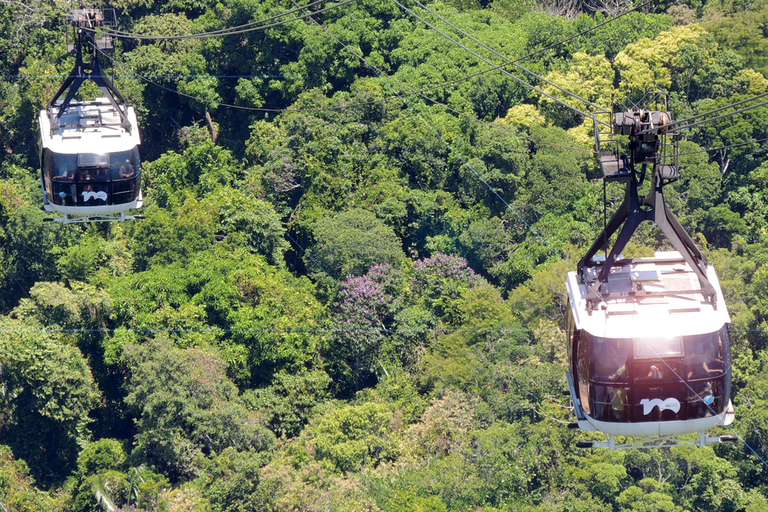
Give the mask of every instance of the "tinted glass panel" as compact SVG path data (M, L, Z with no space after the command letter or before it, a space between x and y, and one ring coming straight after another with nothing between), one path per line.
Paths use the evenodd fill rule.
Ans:
M676 337L674 338L639 338L635 340L635 358L648 358L679 357L683 355L683 347L682 338Z
M577 349L577 374L584 373L585 360L589 360L587 382L579 388L583 401L590 403L585 409L597 420L615 422L642 422L675 421L707 417L723 413L729 401L731 378L730 347L727 326L717 332L680 338L630 339L600 339L582 331ZM590 353L583 353L588 345Z
M70 180L74 179L75 171L77 167L77 154L60 154L52 153L52 159L53 163L52 167L53 177L59 179Z
M630 340L612 339L593 337L591 346L592 368L592 377L595 381L602 382L626 382L628 379L628 368L627 364L630 352Z
M136 175L137 162L135 156L136 150L130 151L118 152L112 153L110 156L110 166L112 173L112 179L127 179L135 177Z
M720 376L725 372L727 359L724 338L719 331L702 335L690 336L685 338L686 352L685 366L686 378L691 380L704 379Z
M104 167L109 166L109 154L82 153L78 155L78 167Z
M590 400L593 412L592 416L599 421L629 421L629 414L631 410L629 400L631 388L624 386L598 385L591 386L592 395Z
M46 149L43 153L43 179L49 200L55 204L67 206L100 206L114 204L123 204L133 202L138 196L140 188L140 168L138 150L134 147L132 150L103 154L92 153L74 154L58 154Z

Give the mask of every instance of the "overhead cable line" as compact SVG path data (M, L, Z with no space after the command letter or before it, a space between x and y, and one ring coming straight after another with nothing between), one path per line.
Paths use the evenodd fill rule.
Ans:
M274 20L287 15L301 10L301 8L293 10L247 24L219 30L202 33L174 36L145 35L106 29L104 33L123 39L150 40L169 40L200 39L233 35L263 30L286 24L295 21L299 21L315 14L320 14L356 1L358 0L345 0L336 4L305 14L300 15L287 20L283 20L265 25L253 26L252 25ZM313 6L326 0L317 0L307 6Z
M617 15L561 41L556 42L502 65L491 65L491 68L484 70L434 86L419 90L412 88L412 92L404 92L399 96L419 95L431 102L447 106L438 101L423 95L423 93L439 89L474 78L519 62L566 43L606 25L622 17L638 10L652 3L651 0L627 10ZM224 107L265 112L313 112L339 110L345 108L377 104L399 97L395 95L367 102L361 102L330 107L311 109L305 109L250 107L214 102L213 103ZM521 134L516 134L534 141L584 152L593 152L582 148L576 148L531 138ZM314 2L304 7L300 7L282 14L261 21L268 21L290 13L297 12L319 2ZM178 92L148 80L146 76L135 75L147 82L172 92ZM470 116L465 117L489 125L489 123L474 118ZM177 93L201 101L205 100L181 93ZM491 125L495 128L514 133L496 125ZM260 23L257 21L250 24Z
M715 147L694 151L687 152L683 153L680 153L676 156L683 156L695 154L706 153L712 151L716 151L749 145L763 142L768 141L768 137L760 139L757 139L741 143L737 143L728 145Z
M407 96L429 92L447 87L501 69L510 65L530 58L553 48L560 46L611 23L616 20L653 3L652 0L638 5L602 22L565 39L550 44L516 59L511 63L507 63L485 69L469 75L420 90L413 90L400 95ZM337 107L330 107L322 109L315 109L314 111L334 110L349 107L371 105L385 102L399 97L393 95L381 99L364 102L360 102ZM309 109L273 109L261 108L256 110L270 112L295 111L313 111ZM255 77L266 78L280 78L292 76L307 76L305 75L267 75L263 76L243 76L237 78L251 78ZM3 78L30 78L30 75L11 75ZM277 18L283 15L278 15L273 17L251 23L258 23ZM134 75L138 78L151 77L154 75ZM126 38L137 34L124 33ZM236 105L232 108L248 108ZM39 75L34 77L45 77L49 75ZM297 12L296 8L288 13ZM65 75L50 75L51 76L67 76ZM213 75L198 75L202 77ZM160 38L166 36L156 36ZM571 148L575 149L584 150L577 148Z
M575 147L535 138L506 128L499 124L481 120L453 108L437 100L431 98L417 91L406 93L400 96L396 95L374 102L366 102L346 104L336 106L300 109L296 108L280 108L250 107L211 100L184 93L151 80L142 75L136 74L131 76L138 78L154 86L174 94L203 103L224 107L249 111L282 113L283 112L299 112L297 113L335 111L387 101L401 99L401 96L417 94L429 101L442 106L452 112L468 119L495 129L509 133L532 142L582 152L595 153L589 149ZM99 49L98 51L122 70L122 65L116 60ZM404 86L411 87L388 75L384 75Z
M485 49L491 52L504 60L509 64L550 85L556 88L562 92L572 97L581 101L587 105L603 111L603 107L597 105L589 100L582 97L573 92L566 89L522 66L479 40L458 27L446 19L417 0L411 0L417 5L442 21L463 36L468 38ZM399 5L403 5L396 0L392 0Z
M448 40L489 65L493 66L504 74L525 86L526 86L549 98L559 104L585 117L594 119L594 116L575 107L547 93L535 86L527 82L521 78L498 66L456 40L422 18L410 9L406 7L397 0L392 0L395 4L408 13ZM609 125L602 121L597 121L602 124Z
M272 112L287 112L294 111L298 112L325 111L340 110L340 109L373 104L390 100L399 96L393 96L369 102L363 102L330 107L311 109L279 109L259 107L249 107L207 100L177 91L151 81L146 76L140 75L134 75L152 84L166 90L197 101L206 102L230 108L255 111ZM414 0L416 4L439 18L453 28L471 39L490 51L507 60L507 65L516 65L517 62L557 46L563 44L595 29L605 25L631 12L637 10L652 2L648 2L639 5L602 23L581 32L567 39L552 44L513 61L480 42L475 38L467 34L416 0ZM499 69L502 70L503 66L497 66L487 61L492 66L490 69L481 71L470 76L459 79L418 91L416 89L409 92L402 93L401 96L407 96L416 94L420 95L429 101L442 105L451 110L472 120L506 131L511 132L510 130L506 130L500 126L483 121L454 110L438 101L422 95L421 93L437 89ZM694 116L685 120L676 121L670 125L670 129L675 125L736 106L768 95L768 92L736 103ZM700 124L744 112L768 104L768 102L766 102L722 116L686 126L679 129L689 128ZM325 0L319 0L310 4L304 8L300 7L279 15L274 16L261 21L275 19L285 15L299 11ZM407 11L432 28L443 34L424 20L395 0L400 7ZM537 142L559 146L581 151L589 151L582 148L575 148L556 144L541 140L531 139ZM547 82L561 90L583 101L588 102L588 101L548 81ZM522 69L529 72L534 76L539 78L543 78L521 66L517 66ZM187 37L185 36L155 36L159 39L173 37ZM577 109L573 109L583 115L589 117L591 116ZM712 151L718 149L724 149L725 147L713 148L704 151ZM558 102L571 109L574 108L563 102ZM252 25L260 22L253 22L245 25ZM136 34L121 33L127 36ZM306 18L308 14L296 19ZM471 52L471 51L459 43L459 45ZM350 0L342 3L348 3L355 0ZM317 11L310 14L316 14L322 11ZM448 37L449 40L456 43L454 40ZM512 132L518 135L525 137L525 135L519 134ZM532 86L531 86L535 90L539 90ZM735 145L726 147L736 147ZM343 5L338 3L336 6ZM477 55L473 51L473 55ZM514 75L509 75L515 78Z
M265 18L247 23L201 33L183 35L179 36L167 36L147 34L137 34L111 29L106 29L109 33L113 35L138 39L161 40L195 38L202 38L213 37L221 35L225 35L229 32L263 24L300 11L302 9L293 9ZM304 7L310 8L327 0L317 0Z
M664 126L664 131L673 130L679 130L688 129L703 124L746 112L763 106L768 105L768 100L748 107L741 108L735 111L720 115L713 118L705 119L700 121L690 122L697 119L757 100L768 96L768 91L754 96L750 98L709 111L700 113L685 119L674 121ZM658 127L637 132L636 136L647 133L656 132L660 129Z
M716 113L759 99L763 97L768 96L768 91L754 96L734 103L708 111L700 113L684 119L676 121L670 123L669 126L673 127L678 124L691 121L696 119Z
M236 34L264 29L313 16L331 9L348 4L357 0L346 0L339 3L320 10L298 16L291 19L267 25L242 29L231 30L231 29L189 35L177 36L160 36L135 34L110 30L104 31L114 36L123 38L157 40L185 39L215 37ZM471 52L476 56L494 67L487 72L498 69L519 82L533 89L556 102L586 117L592 117L591 115L580 110L550 95L510 73L499 66L485 59L459 43L437 29L395 0L399 6L419 19L426 24L466 50ZM305 10L308 6L316 4L325 0L318 0L305 7L301 7L273 17L260 21L262 22L281 17L287 14L296 12L300 10ZM269 111L269 109L262 109L245 107L234 105L221 103L221 105L250 110L258 110ZM534 76L546 81L542 78L505 57L504 58L508 60L508 64L513 64L529 72ZM548 82L555 87L566 93L573 95L555 84ZM608 21L617 20L618 16ZM251 24L260 23L258 22L252 22ZM186 95L193 99L194 97Z
M743 108L736 111L720 115L713 118L701 120L687 125L679 126L671 128L675 130L680 130L692 128L706 123L711 122L730 117L736 115L768 105L768 101L764 101L755 105Z
M577 38L604 26L620 18L654 3L655 0L649 0L631 8L588 29L586 29L568 38L549 45L526 55L526 56L516 59L512 62L518 62L521 60L526 59L544 52L555 47L560 46Z
M556 257L561 258L560 254L540 235L536 231L510 204L506 202L502 196L483 178L481 174L472 167L469 163L430 123L403 98L399 95L388 81L384 80L384 82L418 118L422 121L464 165L473 172L478 179L524 224L532 234L533 233ZM368 61L364 56L359 54L354 50L350 48L331 33L311 16L310 20L347 51L353 54L370 68L378 77L383 78L384 73Z
M412 92L402 93L401 96L407 96L424 93L443 88L472 79L497 70L500 70L508 66L530 58L546 51L562 45L608 24L622 17L640 9L652 3L653 0L640 4L617 15L565 39L556 42L517 58L515 60L499 65L493 65L487 69L479 71L469 75L420 90L412 90ZM396 98L396 96L392 96L380 100L376 100L361 104L373 104L389 100L391 98Z

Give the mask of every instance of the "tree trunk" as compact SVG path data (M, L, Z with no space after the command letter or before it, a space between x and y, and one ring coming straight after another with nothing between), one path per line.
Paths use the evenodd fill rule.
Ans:
M217 136L218 136L216 128L214 124L211 116L207 107L206 106L205 112L205 116L208 126L211 135L212 141L215 144L217 140Z

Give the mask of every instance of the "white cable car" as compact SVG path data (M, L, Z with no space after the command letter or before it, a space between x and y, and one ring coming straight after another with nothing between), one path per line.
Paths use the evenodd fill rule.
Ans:
M106 97L89 102L72 102L58 119L58 124L52 128L48 110L41 111L39 119L42 145L42 182L45 210L63 214L62 223L103 220L124 220L132 217L125 215L125 211L142 207L143 201L140 185L141 169L138 148L140 141L138 129L129 131L122 127L120 117ZM134 110L129 106L127 117L132 126L137 126Z
M678 178L678 150L674 139L669 140L671 115L666 109L659 111L635 111L610 114L613 133L601 133L595 120L596 147L606 182L625 183L625 200L566 281L569 298L567 323L569 367L567 373L569 392L578 421L568 426L607 434L606 442L579 442L576 446L617 448L695 445L734 440L735 436L708 437L706 432L716 426L729 425L735 419L731 398L731 360L728 330L730 320L716 273L665 203L662 187ZM654 222L664 233L677 251L657 254L652 258L623 259L621 252L642 221ZM648 193L639 194L648 166L652 166ZM607 247L616 233L611 252L602 257L596 253ZM617 441L617 437L640 438L640 441ZM629 136L626 143L613 135ZM696 441L685 437L689 434L698 434Z
M634 447L692 433L699 433L699 439L691 444L701 445L726 439L706 437L705 432L717 426L730 424L734 419L734 410L730 400L731 362L728 328L730 320L715 272L711 266L707 268L709 281L716 291L717 302L713 303L703 294L698 277L678 252L659 253L653 258L620 259L614 264L605 284L606 291L596 309L588 306L589 289L576 272L569 273L567 279L569 306L567 323L569 364L567 378L579 428L586 431L600 430L608 435L608 442L580 443L581 446ZM616 436L653 439L625 445L616 444ZM601 266L588 269L594 279ZM674 445L684 444L675 438Z
M75 10L70 20L75 29L74 43L68 45L76 57L75 68L62 85L46 109L41 111L39 117L41 148L41 180L44 210L59 213L63 216L52 220L66 223L81 222L118 221L142 217L125 214L129 210L143 206L141 187L141 167L138 149L140 142L137 118L134 110L102 71L99 62L99 54L112 48L112 41L108 36L97 37L95 28L105 24L103 12L95 9ZM105 96L92 101L75 101L75 94L85 80L94 80ZM83 47L89 50L90 60L86 63L83 58ZM68 93L62 101L58 99L64 92Z

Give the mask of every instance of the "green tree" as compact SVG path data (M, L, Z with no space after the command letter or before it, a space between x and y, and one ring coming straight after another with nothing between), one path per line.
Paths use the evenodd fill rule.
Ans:
M229 447L242 451L271 449L275 436L259 424L256 418L240 403L236 386L226 377L225 364L213 351L193 348L179 349L164 341L158 340L147 344L124 347L124 354L131 373L127 381L127 394L125 401L136 420L135 446L131 456L135 461L151 464L174 481L187 480L199 474L204 460L200 457L211 456Z
M312 416L315 408L330 398L329 388L331 384L331 378L322 369L295 375L284 371L277 372L273 377L270 387L248 390L243 394L243 401L250 410L258 414L266 420L268 426L276 435L293 437L298 435Z
M764 27L768 16L768 5L764 2L754 2L746 9L731 16L717 18L706 24L706 28L710 31L721 46L739 52L746 60L746 65L764 74L768 71L768 44L766 40Z
M345 405L327 413L305 432L316 452L315 457L321 461L328 461L335 470L342 472L358 471L365 467L374 467L379 464L397 458L399 432L394 429L394 412L389 404L369 403L358 405Z
M398 266L405 258L399 238L395 234L393 230L371 212L359 209L353 209L319 220L311 231L315 242L308 250L306 265L310 269L315 263L321 268L312 271L313 274L319 274L324 271L336 279L351 275L363 275L372 265L386 263Z
M227 448L212 458L211 462L194 482L195 487L200 489L205 497L210 500L211 506L210 510L214 512L258 512L265 509L264 491L260 488L261 470L268 460L269 455L265 453L239 452L233 448Z
M629 45L615 56L615 65L620 75L620 90L630 98L639 98L647 92L657 88L663 88L669 90L687 92L696 72L704 63L712 60L717 48L715 43L708 37L704 28L697 25L675 26L661 33L653 39L643 38Z
M44 486L59 482L74 469L80 444L89 438L89 413L97 404L99 393L85 359L77 348L35 326L9 319L0 319L0 324L4 333L0 340L0 358L3 362L2 382L6 390L2 400L6 416L6 426L2 435L3 442L11 446L15 454L27 462L34 477Z
M295 278L285 270L270 266L263 256L250 254L246 249L225 242L197 254L188 262L154 267L150 270L114 280L110 292L114 299L114 309L119 326L137 330L145 340L155 330L165 330L178 346L213 345L219 346L233 373L241 382L251 381L261 386L270 379L272 372L285 368L294 371L310 367L317 361L324 337L316 333L323 308L313 296L314 288L307 278Z
M656 492L645 493L640 487L632 486L621 493L618 498L618 503L627 510L642 512L659 512L663 511L682 512L685 510L680 506L675 504L673 498L667 494Z
M58 276L56 261L57 253L74 241L77 236L76 230L65 230L57 223L47 223L43 221L46 216L36 203L39 199L39 182L25 169L14 167L9 170L13 176L12 180L2 182L0 186L0 263L0 284L5 292L0 295L0 311L7 311L14 307L20 298L26 295L35 282L57 280Z
M129 228L130 240L129 247L134 257L134 271L143 271L155 266L186 261L195 253L211 247L215 239L215 234L210 219L183 215L175 216L164 209L149 207L144 210L146 219Z
M0 491L2 495L2 502L9 511L30 512L46 512L63 510L60 501L55 499L47 493L38 488L39 483L31 476L29 468L25 462L15 458L10 447L3 445L0 449Z

